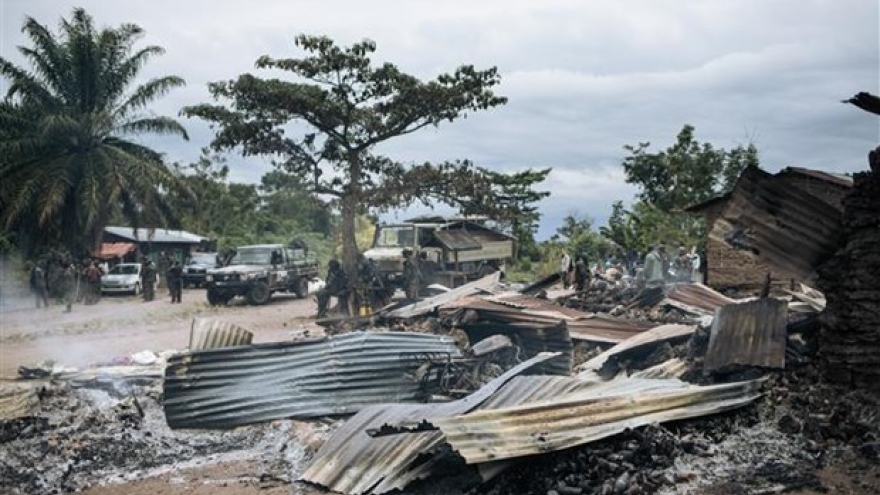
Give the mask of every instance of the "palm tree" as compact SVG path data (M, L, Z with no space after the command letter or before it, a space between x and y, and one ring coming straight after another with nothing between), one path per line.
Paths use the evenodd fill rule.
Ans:
M17 47L32 69L23 69L0 56L0 74L10 83L6 97L0 104L0 216L6 227L33 243L59 243L80 249L97 248L103 230L112 215L118 212L134 225L174 225L177 220L166 199L169 194L186 193L179 180L164 163L159 153L130 139L135 135L145 133L178 135L188 140L186 130L174 119L145 114L147 105L173 88L185 85L184 79L174 76L155 78L133 88L133 83L148 59L165 52L160 46L149 46L135 50L135 44L144 31L132 23L113 28L96 29L92 18L82 9L74 9L71 20L61 19L59 33L55 34L32 18L25 19L23 30L32 45Z

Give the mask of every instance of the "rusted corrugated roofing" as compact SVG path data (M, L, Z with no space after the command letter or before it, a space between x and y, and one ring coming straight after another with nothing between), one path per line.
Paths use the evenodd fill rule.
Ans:
M385 316L396 318L410 318L420 316L429 313L439 307L457 300L463 298L483 293L491 293L498 289L500 278L500 272L495 272L480 279L461 286L433 297L423 299L412 304L408 305L389 311Z
M425 360L460 357L461 353L451 338L427 334L394 332L355 332L318 340L262 344L189 352L170 357L165 371L164 404L167 423L174 428L227 428L256 422L293 417L311 417L354 413L368 405L389 402L410 402L419 400L419 383L411 376Z
M197 318L193 320L190 336L189 351L201 350L252 344L253 333L246 329L237 325L231 323L204 318Z
M786 174L787 173L794 173L803 175L847 188L852 188L854 184L853 180L851 176L812 169L808 169L799 167L787 167L777 174L777 176Z
M593 387L535 402L529 402L500 409L482 410L448 417L440 412L427 420L441 429L448 444L470 464L512 459L555 451L582 445L614 435L625 430L657 422L672 421L712 414L744 406L760 397L761 380L702 387L675 380L624 379L598 384Z
M448 313L457 310L472 310L478 312L480 321L489 321L512 324L547 326L564 323L572 339L602 343L617 343L653 327L648 323L596 315L565 307L552 302L516 293L508 293L494 296L474 296L460 299L440 306L440 311Z
M606 364L610 360L631 352L636 352L643 348L655 346L662 343L683 339L688 337L694 333L697 327L693 325L668 324L659 326L630 338L620 343L578 366L579 377L583 379L598 379L597 374Z
M675 284L669 291L663 303L674 306L686 311L711 315L720 307L738 302L736 300L729 298L709 287L699 283L692 283L690 284Z
M773 368L785 368L785 351L787 336L787 301L771 298L764 298L738 304L730 305L719 308L713 321L708 349L703 364L706 373L736 364Z
M722 212L710 231L710 238L749 253L768 264L774 271L791 275L807 282L816 278L816 269L837 247L842 233L841 211L821 199L782 181L774 181L771 175L754 167L748 167L741 175Z
M513 368L464 399L442 404L424 404L416 405L394 404L370 406L362 410L337 429L319 450L300 479L323 486L332 491L349 494L382 493L407 486L410 482L427 477L436 463L436 458L427 455L443 442L443 435L438 431L429 431L372 437L366 434L367 430L377 429L386 424L398 425L418 422L431 415L456 415L465 413L479 407L513 378L538 364L554 358L556 354L546 353L535 357ZM508 394L510 400L517 400L518 395ZM534 393L545 393L545 388ZM494 404L506 404L497 400Z

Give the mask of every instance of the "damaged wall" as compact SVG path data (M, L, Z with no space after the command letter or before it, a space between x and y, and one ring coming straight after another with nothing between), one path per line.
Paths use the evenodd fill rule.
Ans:
M821 355L825 364L827 377L833 381L880 390L880 299L880 210L880 147L871 154L873 171L855 175L855 187L852 193L844 202L844 244L819 271L818 287L825 293L827 301L826 310L821 316Z

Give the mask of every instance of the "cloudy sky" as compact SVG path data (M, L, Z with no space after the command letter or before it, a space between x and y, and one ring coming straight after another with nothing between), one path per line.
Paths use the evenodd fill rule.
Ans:
M684 124L695 125L697 139L725 148L752 142L758 147L763 166L772 171L791 165L848 173L866 168L866 152L880 141L878 118L839 102L859 91L880 92L880 8L877 0L506 0L430 1L174 0L129 1L113 0L0 0L0 55L20 62L14 47L25 42L19 28L26 15L53 26L76 5L86 8L101 25L135 22L147 31L145 43L162 45L168 52L148 66L143 77L176 73L189 83L152 107L156 114L175 115L182 106L207 101L206 83L254 71L254 59L265 54L282 58L297 55L292 40L297 33L324 34L346 44L368 37L379 45L375 60L389 61L422 78L430 78L464 64L498 67L503 79L498 92L510 98L503 107L390 142L379 151L406 162L466 158L491 169L512 171L530 167L554 167L546 186L553 195L542 203L541 237L550 236L566 214L577 213L605 222L613 199L631 200L635 190L622 181L623 145L649 141L655 150L667 147ZM148 142L174 161L193 161L213 134L201 120L184 120L192 140L156 140ZM263 162L235 159L233 179L254 182L270 167Z

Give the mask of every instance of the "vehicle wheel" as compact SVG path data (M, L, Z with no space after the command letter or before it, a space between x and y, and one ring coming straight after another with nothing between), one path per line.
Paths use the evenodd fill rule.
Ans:
M136 296L141 294L141 287L140 283L136 283L134 287L134 290L133 295L135 295Z
M268 286L265 282L259 281L252 286L247 295L248 303L254 305L261 305L267 303L271 295Z
M207 293L207 297L209 304L213 306L224 305L230 300L222 294L208 288Z
M308 282L305 278L301 278L298 283L296 289L296 294L297 298L302 299L306 298L308 295Z

